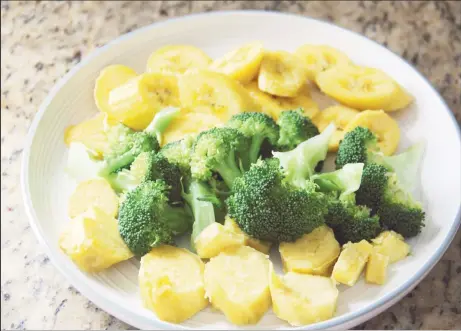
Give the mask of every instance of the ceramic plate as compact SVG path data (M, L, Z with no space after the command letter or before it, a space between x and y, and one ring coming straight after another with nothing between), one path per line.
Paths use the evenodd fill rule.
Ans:
M100 70L109 64L125 64L142 73L149 54L161 46L168 44L192 44L202 49L213 58L248 42L261 40L267 49L293 51L299 46L306 43L330 45L344 51L355 63L382 69L393 77L415 97L415 101L410 108L395 114L402 131L400 150L423 139L427 144L422 164L420 197L427 212L427 225L419 236L409 241L412 247L412 254L406 259L391 266L385 286L366 285L362 280L352 288L341 287L336 316L331 320L303 327L308 330L350 328L374 316L394 303L413 288L429 271L443 254L459 227L461 192L460 164L461 152L459 128L443 100L425 79L406 62L382 46L360 35L327 23L294 15L249 11L209 13L183 17L152 25L127 34L91 54L65 76L53 89L42 105L31 127L25 150L22 174L23 193L31 224L37 236L45 246L52 261L78 290L103 309L125 322L142 329L178 329L177 325L159 321L154 314L141 306L137 284L138 260L131 259L97 275L89 275L80 271L58 248L58 236L67 220L66 211L67 201L73 187L64 170L67 152L63 137L65 127L79 122L97 112L93 99L94 82ZM223 314L208 308L179 326L186 328L231 329L236 327L226 322ZM245 329L272 329L291 328L269 311L257 325Z

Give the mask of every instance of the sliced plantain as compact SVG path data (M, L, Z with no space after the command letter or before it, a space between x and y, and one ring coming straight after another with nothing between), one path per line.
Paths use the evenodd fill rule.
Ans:
M112 90L109 95L108 110L109 115L135 130L144 130L152 120L155 114L162 109L171 106L176 107L180 105L179 98L179 93L176 76L167 74L157 73L145 73L134 78L128 81L124 84Z
M402 101L403 89L389 76L380 70L373 68L353 66L336 66L320 73L316 77L316 82L320 89L327 95L335 99L339 102L347 106L360 110L367 110L365 109L392 111L396 110L408 104L408 99ZM406 99L409 97L404 95Z
M224 56L213 61L209 68L211 70L225 74L243 83L248 83L256 77L258 73L264 53L263 44L260 42L254 42L245 45L224 55Z
M266 52L263 58L258 78L258 87L263 91L273 95L285 97L293 97L297 95L301 88L305 85L307 78L307 72L300 58L286 51L275 51L271 52Z
M195 68L202 69L206 68L212 61L210 57L198 48L190 45L169 45L161 48L151 54L147 63L147 72L157 72L173 74L183 74L186 70Z
M303 86L297 96L291 98L285 97L278 97L264 92L259 89L258 83L254 81L245 86L253 100L259 107L260 111L265 113L277 120L281 112L286 110L290 110L302 107L305 115L311 118L313 118L319 111L317 103L313 101L307 88Z
M296 50L295 54L299 56L303 61L307 69L309 79L315 82L316 75L319 73L335 66L347 65L351 63L350 59L346 55L340 51L332 47L324 45L311 45L308 44L301 46Z
M256 111L256 107L246 89L236 81L226 75L206 70L193 70L179 77L178 85L179 83L180 100L182 105L196 112L201 112L211 114L226 122L232 115L247 111Z
M95 152L98 158L102 158L102 155L109 149L105 126L115 124L118 122L109 118L106 113L99 113L89 119L66 128L64 136L64 141L68 147L73 142L79 142L84 144L89 149Z
M96 105L100 111L104 112L108 112L109 108L108 101L109 103L109 95L112 90L117 87L125 83L129 80L137 76L137 73L132 69L126 66L122 65L110 65L103 69L100 73L95 82L94 97Z
M354 117L345 128L344 131L348 132L359 126L368 128L371 131L376 134L381 152L385 155L392 155L397 149L400 139L400 130L397 122L385 112L381 110L367 110L362 112L361 112Z
M334 152L338 150L339 143L344 137L345 132L344 129L354 118L360 111L344 106L340 105L336 105L327 108L320 112L314 117L313 122L318 128L321 133L332 122L336 125L336 129L329 141L329 151Z

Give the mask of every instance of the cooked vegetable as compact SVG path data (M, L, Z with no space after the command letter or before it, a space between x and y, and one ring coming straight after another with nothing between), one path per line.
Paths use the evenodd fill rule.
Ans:
M326 277L290 272L282 276L278 276L272 271L270 274L270 288L273 305L273 310L276 316L294 326L300 326L313 323L318 322L332 318L335 312L339 293L334 283L330 278Z
M195 139L191 136L187 136L182 139L177 141L171 142L163 146L159 152L161 154L167 158L170 163L176 164L180 169L184 176L185 175L189 174L190 170L191 155L192 149Z
M327 108L318 113L313 119L314 124L317 126L320 132L323 132L330 123L334 123L336 127L336 130L333 134L330 140L329 145L329 152L337 152L339 144L344 137L345 133L345 128L349 123L349 122L360 112L354 109L340 105L336 105Z
M271 147L276 145L279 139L279 127L271 117L262 113L252 112L247 112L235 115L226 123L226 126L236 129L250 140L248 150L245 154L249 155L243 159L245 169L249 169L250 165L256 162L261 155L263 147L271 149ZM269 144L264 145L265 141Z
M348 123L344 130L346 132L352 131L357 127L363 127L367 128L376 135L378 139L377 142L379 149L383 154L388 156L394 154L398 146L400 139L400 130L397 122L385 112L381 110L367 110L359 113Z
M290 177L285 178L277 160L271 160L259 161L251 166L250 170L234 182L232 195L226 200L229 214L244 232L253 237L258 239L276 242L292 242L324 223L324 215L327 210L327 205L323 194L315 191L316 184L305 179L301 189L291 183Z
M317 84L322 92L343 104L352 108L362 110L378 110L393 111L407 106L409 102L396 102L395 100L402 97L403 90L397 82L379 69L349 65L343 66L335 66L317 74L315 78ZM411 97L406 99L411 101Z
M307 73L301 59L291 53L284 51L272 51L265 53L262 61L258 78L258 83L259 89L270 94L283 97L292 97L296 96L305 83L307 78Z
M79 183L69 199L68 212L69 217L73 218L93 207L98 207L103 212L112 217L116 217L118 210L118 198L111 186L105 179L91 179Z
M240 246L226 251L211 259L205 266L204 280L205 282L206 296L209 298L212 305L224 313L229 321L237 325L256 324L269 308L271 303L268 278L270 261L267 256L247 246Z
M139 287L143 305L154 312L157 316L161 320L173 323L180 323L188 319L203 309L208 305L208 301L205 296L204 282L203 277L204 269L204 265L200 258L186 249L165 245L153 248L141 258L141 264L139 272Z
M231 218L227 216L225 219L224 226L227 229L235 233L240 236L241 235L245 236L244 237L244 244L253 248L265 254L269 254L270 249L272 245L272 243L267 241L263 241L252 237L247 234L241 230L237 223Z
M376 252L384 255L389 256L389 262L393 263L403 259L410 253L410 247L404 240L403 236L393 231L384 231L379 236L372 240L373 245Z
M319 134L319 130L308 117L304 116L302 109L297 109L295 110L283 111L280 116L277 123L280 128L280 137L277 143L278 151L288 151L294 149L298 144Z
M357 281L365 266L373 249L373 246L365 240L363 240L357 243L348 243L342 247L343 249L338 259L333 268L332 277L335 281L352 287Z
M301 58L307 68L308 76L309 80L315 81L317 74L335 66L346 66L350 64L351 60L343 53L337 49L329 46L323 45L315 45L307 44L302 46L301 46L296 50L295 54Z
M248 93L239 83L226 75L206 70L194 70L179 77L179 82L180 98L182 106L192 109L197 112L202 112L216 116L223 121L227 121L231 116L246 111L254 111L256 107Z
M205 228L201 232L197 237L195 241L195 248L199 256L203 259L208 259L216 256L227 249L239 246L243 246L245 242L245 238L242 234L238 234L230 230L219 223L212 223Z
M117 227L117 221L113 217L105 213L97 207L92 207L85 212L70 220L65 227L59 238L59 245L65 254L69 256L76 265L81 269L87 272L98 272L107 268L115 264L131 258L133 255L120 236Z
M194 178L205 181L211 179L214 173L219 174L230 189L235 179L242 175L242 171L240 165L240 157L244 155L248 149L249 143L247 138L236 129L228 128L213 128L199 134L193 146L193 151L191 157L191 173Z
M212 62L209 68L211 70L226 74L232 78L244 83L250 82L252 80L257 76L264 53L262 42L252 42L241 47L226 54L222 57L217 59Z
M290 243L286 242L280 243L279 249L281 256L285 272L293 272L327 276L330 268L333 265L340 253L340 245L336 240L332 230L328 227L324 225L318 227L311 232L303 236L294 242Z
M355 198L355 192L360 188L362 176L363 163L346 164L342 169L333 172L314 175L312 178L322 192L330 193L328 212L325 217L326 224L333 228L337 240L342 244L349 242L358 242L362 240L370 240L378 234L381 228L378 216L370 216L371 210L364 206L356 205Z
M389 262L389 256L376 252L376 249L373 249L366 266L365 279L367 283L371 283L381 285L385 283L387 275L387 269Z
M142 183L133 190L128 192L119 210L119 230L123 239L132 252L138 256L142 256L151 250L151 248L164 244L172 244L174 236L186 232L191 226L190 214L183 207L174 207L170 205L168 200L169 188L163 181L148 181Z
M211 58L198 48L190 45L167 45L158 49L151 54L147 62L147 72L157 72L171 74L182 74L186 71L193 68L200 69L206 68L211 62Z

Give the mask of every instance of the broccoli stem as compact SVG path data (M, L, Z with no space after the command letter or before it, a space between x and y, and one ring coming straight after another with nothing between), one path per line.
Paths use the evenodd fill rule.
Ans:
M263 144L265 137L264 137L256 135L252 137L252 140L251 145L249 151L249 158L250 164L248 164L246 169L249 169L250 165L258 160L260 153L262 144Z
M191 238L191 246L194 247L195 240L202 231L204 229L209 225L215 222L214 206L212 202L208 201L210 199L217 199L211 195L213 194L207 186L207 185L201 182L195 180L190 183L189 189L189 193L183 193L182 195L185 200L192 210L194 216L194 220L192 233Z
M234 180L242 175L242 173L236 162L235 154L236 153L232 152L228 154L226 161L216 167L216 170L221 176L228 187L229 188L231 188L234 181Z
M167 107L162 110L156 114L151 122L144 130L144 132L149 133L156 136L158 142L161 144L162 138L162 134L167 128L171 122L179 113L181 109L174 107Z
M106 160L105 163L104 167L100 170L99 175L103 176L107 176L112 173L130 164L135 160L136 156L133 152L129 151L131 152L127 152L116 158L110 159L111 160Z
M188 210L184 208L178 207L174 207L167 205L164 211L164 215L167 222L168 226L172 231L176 235L181 234L187 231L190 227L190 214Z

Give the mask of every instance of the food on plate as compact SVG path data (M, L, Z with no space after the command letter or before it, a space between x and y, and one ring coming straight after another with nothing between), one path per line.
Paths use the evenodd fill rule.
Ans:
M406 96L406 93L398 83L379 69L350 65L348 66L335 66L316 75L316 82L322 92L343 104L352 108L362 110L375 110L394 111L406 107L412 99ZM403 99L408 101L402 101Z
M352 287L357 281L365 266L373 249L373 246L365 240L363 240L357 243L348 243L344 245L338 259L333 268L332 277L335 281Z
M240 228L236 222L231 218L227 216L224 223L224 227L231 231L232 231L238 235L243 235L244 237L244 244L253 248L265 254L269 254L270 249L273 243L253 238L240 229Z
M393 263L403 259L410 253L410 247L404 240L403 236L393 231L383 231L379 236L372 240L373 245L376 252L380 254L385 255L389 257L389 263Z
M195 248L198 255L203 259L208 259L216 256L227 249L235 247L242 246L245 244L245 238L242 234L238 234L227 228L223 225L219 223L213 223L204 228L195 240Z
M66 171L76 183L76 189L69 199L69 220L59 239L60 248L82 270L95 273L132 257L140 258L139 285L143 305L163 321L180 324L205 308L209 302L232 323L239 325L257 324L273 302L274 314L295 327L333 318L339 293L337 283L353 286L365 269L365 283L384 285L391 264L406 257L411 249L404 239L418 235L425 225L425 211L413 195L424 150L422 142L394 155L400 140L400 126L387 112L407 107L413 99L405 89L381 70L354 65L342 52L325 45L303 45L293 54L283 51L267 51L259 41L244 45L213 61L200 49L187 45L169 45L154 51L149 58L146 72L138 73L124 65L112 65L102 70L95 83L94 98L100 114L66 129L63 140L69 147ZM309 90L313 80L326 95L340 102L321 111ZM277 245L285 275L274 274L269 255L272 245ZM329 169L328 152L336 152L335 170ZM181 244L185 235L189 241L189 250L175 246Z
M346 66L351 63L350 59L342 52L335 48L325 45L317 45L307 44L302 46L301 46L296 50L295 54L304 61L303 62L307 69L308 77L310 80L315 81L317 74L335 66Z
M138 256L142 256L146 254L154 247L164 244L172 244L174 236L184 233L191 227L190 213L181 206L173 206L168 203L168 192L169 188L163 180L156 181L146 181L127 193L124 200L121 204L119 212L119 230L121 236L134 255Z
M115 125L117 122L109 118L106 113L98 113L98 114L89 119L75 125L70 126L65 130L64 139L67 146L70 146L71 143L78 142L84 144L89 149L95 152L98 158L102 158L102 155L108 151L108 140L106 132L110 125Z
M362 127L367 128L377 136L377 144L384 155L392 155L396 150L400 141L400 130L397 122L385 112L381 110L366 110L356 115L348 124L343 131L347 132L351 131L357 127Z
M289 272L282 276L276 275L272 270L270 276L270 287L273 306L273 310L276 316L294 326L299 326L322 321L332 318L336 309L339 292L333 280L328 277L315 275L301 274L294 272Z
M254 102L257 105L261 112L265 113L277 120L283 111L302 108L304 115L313 118L319 111L317 103L311 98L309 91L306 85L302 87L296 96L292 97L280 97L264 92L259 89L257 80L249 83L245 86Z
M254 79L258 74L261 63L264 53L263 44L260 42L252 42L230 52L224 55L224 56L213 61L209 67L210 70L216 71L227 75L243 83L247 83Z
M95 103L97 107L101 112L110 114L110 107L109 103L110 95L111 91L130 80L136 77L137 73L133 69L123 65L111 65L104 68L100 73L95 82L94 93L94 97Z
M144 306L154 312L162 320L174 323L180 323L188 319L203 309L208 305L208 301L205 297L204 278L204 264L198 256L185 249L168 245L164 245L152 249L141 258L141 264L139 272L139 284L142 301Z
M205 271L204 275L206 294L213 306L223 312L227 319L231 322L237 325L244 325L257 323L271 305L271 296L269 288L269 272L270 262L267 256L256 250L247 246L242 246L228 250L211 259L205 266Z
M72 219L66 223L65 227L59 238L59 245L62 251L82 270L88 272L98 272L108 268L117 263L130 259L133 255L120 236L117 226L117 220L112 216L108 215L98 208L94 207Z
M147 63L147 72L157 72L171 74L182 74L189 69L206 69L211 62L211 58L198 48L190 45L168 45L163 47L162 47L152 53L149 57Z
M102 178L100 179L92 179L85 181L79 183L69 199L68 210L68 214L71 219L85 212L89 209L95 206L108 215L114 217L116 217L118 213L119 201L118 197L112 188L109 182Z
M269 51L264 54L261 64L258 80L258 85L259 89L270 94L282 97L295 97L304 85L305 85L307 77L307 72L301 61L297 56L285 51Z
M107 113L112 117L129 127L135 130L144 130L151 122L157 112L167 107L176 107L180 105L179 98L179 94L177 78L173 75L158 73L144 73L126 82L110 91L108 101Z
M247 111L254 111L256 107L248 93L240 83L223 74L205 70L200 70L187 73L179 77L179 85L180 101L183 107L187 107L192 109L197 112L204 112L213 115L226 122L232 115Z
M366 282L375 284L380 285L385 284L387 275L387 270L389 263L390 259L388 255L385 255L377 252L376 249L373 249L369 257L366 268L365 277Z
M319 130L315 124L313 124L310 118L304 115L303 109L297 109L282 112L277 122L280 128L280 136L276 145L279 151L288 151L293 149L302 142L307 140L319 134Z
M279 248L285 272L307 273L308 274L329 276L327 273L338 257L340 253L340 245L336 240L333 231L328 227L323 225L304 235L294 242L284 242L280 243Z
M336 131L334 132L332 137L329 143L329 152L336 152L338 148L340 142L344 137L346 127L359 112L359 111L345 106L339 105L335 105L327 108L318 113L313 119L314 124L317 126L319 131L322 132L330 123L334 123L336 127Z

